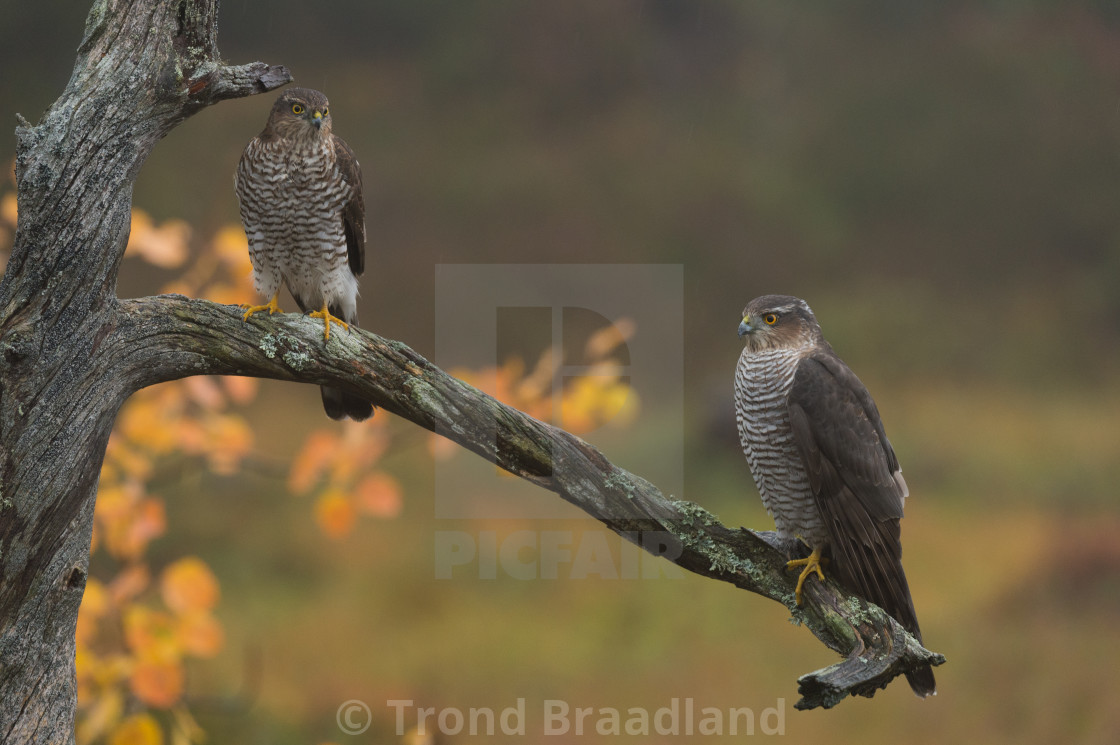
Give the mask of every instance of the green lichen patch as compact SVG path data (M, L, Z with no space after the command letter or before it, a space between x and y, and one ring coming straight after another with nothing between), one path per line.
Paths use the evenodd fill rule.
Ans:
M300 371L311 364L312 358L307 353L298 351L288 351L283 354L282 360L293 370Z
M279 337L271 333L265 335L261 340L258 346L269 359L274 359L278 351Z

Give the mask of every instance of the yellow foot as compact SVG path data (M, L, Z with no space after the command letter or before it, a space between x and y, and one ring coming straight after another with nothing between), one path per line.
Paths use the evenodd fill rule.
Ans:
M320 311L315 311L309 314L312 318L323 318L325 326L324 339L329 341L330 335L330 329L332 321L337 324L349 330L349 326L346 322L330 313L325 302L323 307Z
M278 293L272 297L268 304L262 305L241 304L239 307L247 310L243 316L243 320L248 320L253 314L267 310L270 315L277 312L282 312L278 305Z
M808 577L815 571L822 583L825 579L821 566L829 561L827 558L822 558L820 547L814 549L810 556L802 559L790 560L786 565L786 570L800 566L804 566L797 583L795 591L797 606L802 604L803 585Z

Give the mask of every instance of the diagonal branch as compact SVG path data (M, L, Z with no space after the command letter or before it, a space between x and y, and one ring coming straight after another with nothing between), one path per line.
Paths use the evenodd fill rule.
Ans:
M788 557L772 534L729 529L698 505L665 497L653 484L612 464L601 452L579 438L507 406L446 373L402 343L358 329L323 342L319 323L292 313L244 323L237 308L167 295L120 302L114 329L106 338L104 351L120 360L120 369L134 388L196 374L236 374L318 384L329 383L367 398L383 409L442 435L520 477L558 494L628 539L694 573L727 582L785 605L795 619L845 660L800 678L798 708L831 707L850 694L868 696L920 663L942 664L943 656L926 650L888 614L832 583L808 583L803 607L795 606L793 575L783 571Z

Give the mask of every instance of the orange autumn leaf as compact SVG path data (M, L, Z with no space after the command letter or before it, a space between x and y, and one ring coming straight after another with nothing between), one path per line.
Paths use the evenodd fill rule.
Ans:
M259 381L255 378L238 376L225 376L220 378L221 383L226 393L233 402L239 404L246 404L252 401L256 396L259 385Z
M389 435L386 431L387 418L383 416L375 418L362 423L350 421L344 423L345 443L354 461L366 466L380 459L389 446L390 442Z
M183 280L176 279L165 283L160 289L160 293L165 294L170 294L190 296L194 293L194 289L190 284Z
M592 360L604 359L632 337L636 329L636 325L632 318L620 318L611 325L598 330L590 336L585 346L585 355Z
M391 476L382 472L376 472L367 476L358 484L355 495L358 508L367 514L377 517L390 518L396 517L400 512L402 504L401 488L396 480Z
M178 636L184 650L191 655L208 658L216 655L221 649L224 643L224 632L220 623L206 611L191 611L179 617L178 630Z
M131 716L121 722L114 730L108 741L109 745L163 745L163 732L152 715L147 713L139 713Z
M126 645L140 658L151 661L170 661L177 662L180 656L179 642L176 632L175 621L171 614L140 605L130 605L124 611L122 620Z
M142 564L132 564L119 572L115 578L108 585L109 596L114 605L119 606L133 599L147 588L150 581L150 577L147 567Z
M191 230L189 225L183 220L168 220L157 227L147 213L135 208L132 212L131 230L125 256L139 256L150 263L163 268L176 268L186 261Z
M309 491L322 475L327 465L334 456L334 452L340 445L340 439L334 432L320 429L309 436L300 452L296 455L289 473L288 487L294 494L303 494Z
M190 399L203 408L209 410L219 410L225 405L225 398L214 377L208 376L193 376L185 378L182 382Z
M124 408L118 418L118 429L126 438L154 454L167 454L173 450L177 442L175 434L176 410L169 407L166 398L158 398L151 395L132 399Z
M210 244L215 254L223 261L235 267L245 268L246 273L252 269L249 257L247 239L243 230L240 226L230 224L221 228L213 237Z
M160 708L169 708L179 701L183 695L184 675L182 664L176 659L142 659L135 665L129 680L130 690L140 701L150 706Z
M94 509L96 519L103 521L113 521L126 518L136 501L131 491L120 485L114 485L108 486L103 483L97 493Z
M161 575L160 588L161 595L167 607L180 614L184 614L195 611L208 611L217 604L220 593L218 581L207 564L197 557L186 557L175 562L167 567Z
M543 352L532 372L521 380L516 387L516 391L521 401L528 403L534 402L550 395L558 365L554 351L550 348ZM512 368L508 361L506 365L507 374L513 377L520 375L520 360L516 360L518 366Z
M149 498L141 501L135 506L128 530L123 541L118 547L118 555L127 558L137 558L142 555L150 541L164 533L166 529L166 517L163 501L153 498Z
M119 437L111 437L106 457L110 459L124 475L140 481L146 481L150 475L153 468L151 456L139 452L127 444Z
M351 530L356 519L356 515L354 507L344 494L336 490L330 490L319 496L315 506L315 517L320 527L327 536L336 539L347 535Z
M206 290L205 294L207 298L219 304L236 305L252 301L256 302L253 288L247 283L237 286L222 282L210 285Z
M428 449L433 458L439 461L446 460L453 456L458 451L459 446L453 441L439 434L432 433L428 438Z
M206 421L207 461L212 471L219 474L230 475L236 472L241 460L250 452L253 444L253 434L247 423L240 416L230 415L210 416Z
M206 429L202 423L194 419L183 419L177 424L176 431L178 446L183 453L191 455L198 455L204 453L209 446Z
M0 201L0 220L6 223L13 228L16 226L18 216L17 195L13 192L7 192Z

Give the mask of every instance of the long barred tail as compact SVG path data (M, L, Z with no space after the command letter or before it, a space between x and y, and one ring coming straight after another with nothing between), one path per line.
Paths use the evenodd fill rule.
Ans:
M372 416L375 407L368 401L339 389L321 385L321 394L325 412L332 420L341 420L348 417L356 421L363 421ZM341 318L352 327L357 328L357 317L355 313L349 319L343 316L342 308L336 305L332 305L328 308L331 314Z
M363 421L372 416L374 407L371 403L363 399L336 388L321 386L321 394L324 408L327 415L333 420L341 420L348 417L357 421Z

